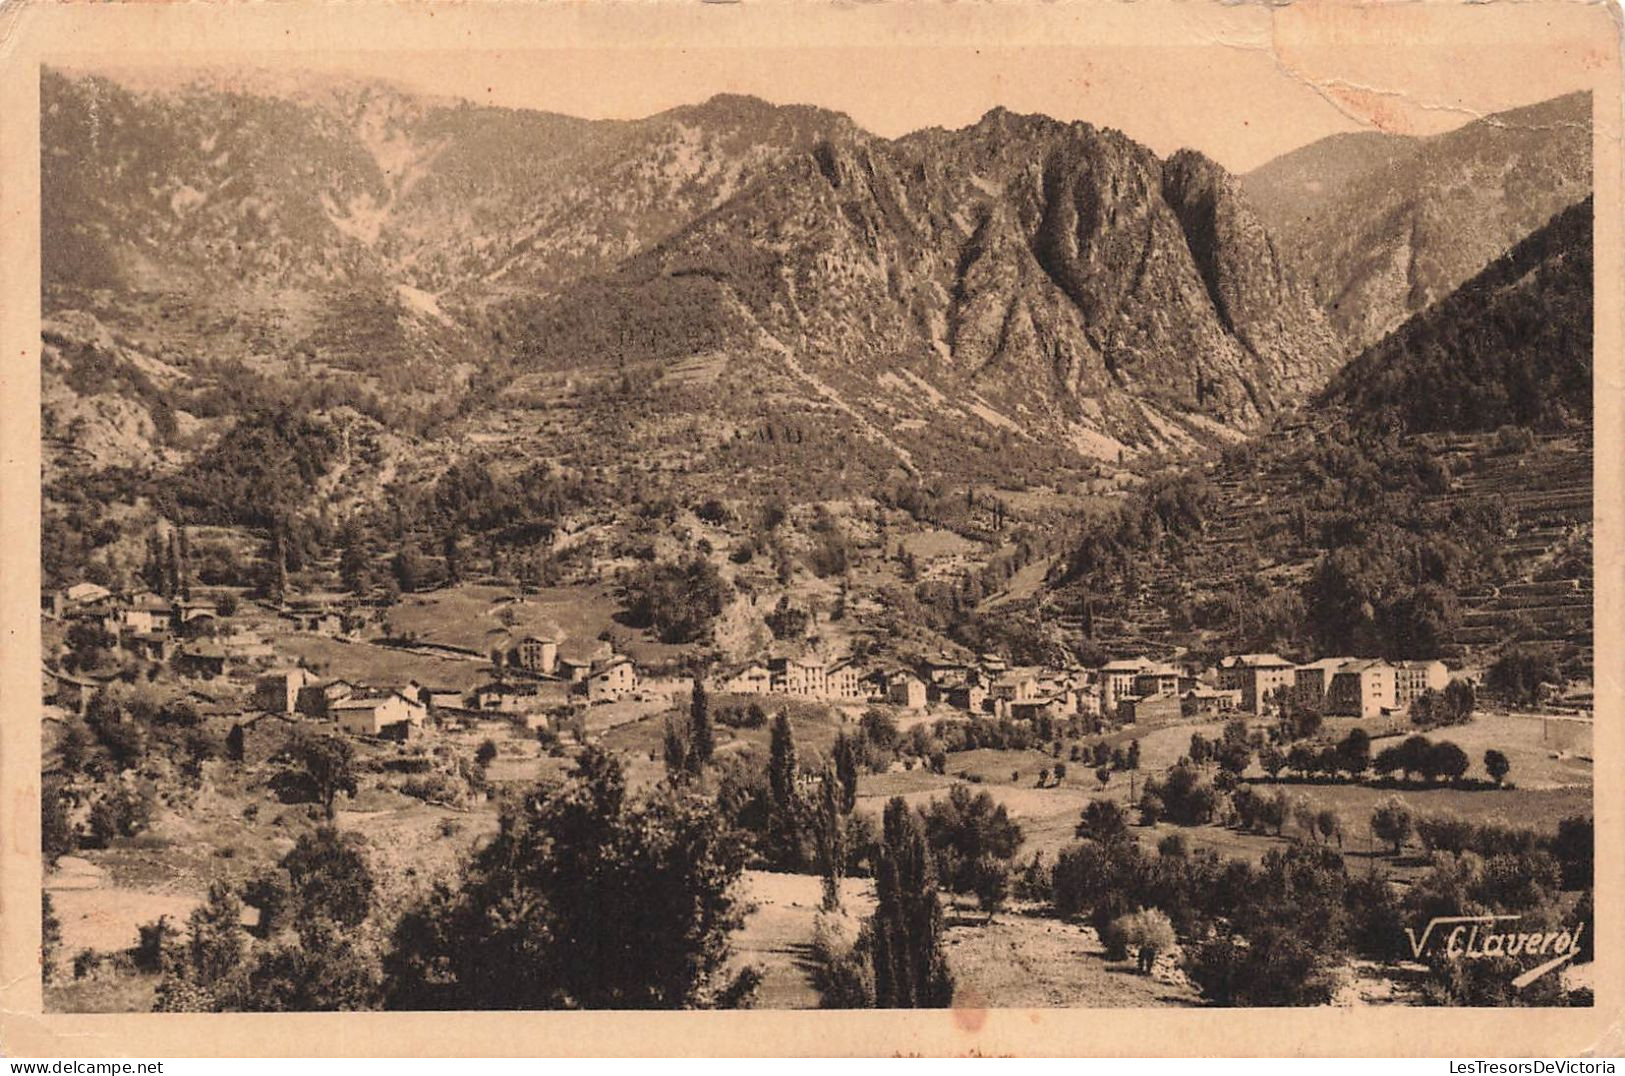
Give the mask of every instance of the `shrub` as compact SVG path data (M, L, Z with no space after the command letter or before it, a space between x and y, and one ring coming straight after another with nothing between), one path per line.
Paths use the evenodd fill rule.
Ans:
M819 994L821 1007L828 1009L847 1009L870 1008L874 1006L874 975L869 952L873 937L866 925L853 938L844 921L821 912L815 920L811 946L813 983Z
M1331 981L1325 960L1313 948L1289 929L1270 926L1246 938L1225 934L1200 945L1186 957L1186 971L1206 997L1222 1006L1302 1006L1326 1004L1331 998Z
M1136 955L1140 972L1149 973L1158 954L1172 947L1175 941L1174 930L1167 915L1155 908L1133 912L1113 920L1103 935L1108 959L1121 960L1132 954Z

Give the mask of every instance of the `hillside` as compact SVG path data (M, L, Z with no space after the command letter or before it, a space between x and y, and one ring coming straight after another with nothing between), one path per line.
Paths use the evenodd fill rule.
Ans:
M1061 638L1104 653L1282 651L1431 656L1474 662L1515 639L1556 645L1571 671L1585 675L1592 663L1591 201L1567 209L1448 298L1415 317L1350 364L1312 408L1198 469L1155 485L1124 513L1088 524L1037 608Z
M1351 185L1376 170L1394 167L1398 161L1420 148L1421 139L1378 131L1361 131L1331 135L1277 157L1239 178L1256 211L1276 235L1284 238L1310 222L1328 204L1335 201Z
M1592 404L1592 200L1588 198L1563 211L1445 299L1418 314L1343 369L1323 393L1322 404L1343 409L1357 421L1376 423L1397 419L1408 432L1481 432L1507 424L1550 429L1589 421Z
M1591 102L1588 94L1575 94L1481 118L1457 129L1418 141L1413 152L1394 154L1351 181L1301 224L1279 235L1288 265L1313 293L1354 354L1375 343L1412 314L1443 298L1494 258L1591 190Z

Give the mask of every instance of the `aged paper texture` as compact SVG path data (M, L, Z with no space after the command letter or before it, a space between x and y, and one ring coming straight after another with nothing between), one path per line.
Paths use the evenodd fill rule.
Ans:
M1619 8L1601 3L752 3L19 5L0 8L0 377L3 381L0 1049L10 1055L1617 1055L1621 1042L1621 101Z

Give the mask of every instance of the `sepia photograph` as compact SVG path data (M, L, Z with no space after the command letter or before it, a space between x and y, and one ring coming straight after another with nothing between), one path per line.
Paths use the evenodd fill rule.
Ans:
M1596 1005L1594 714L1618 659L1598 661L1594 433L1594 115L1617 124L1597 66L1539 41L1444 43L1426 66L1394 46L1055 45L916 47L900 38L875 47L362 49L46 52L38 63L38 705L6 704L39 728L40 981L45 1014L425 1011L1586 1007Z

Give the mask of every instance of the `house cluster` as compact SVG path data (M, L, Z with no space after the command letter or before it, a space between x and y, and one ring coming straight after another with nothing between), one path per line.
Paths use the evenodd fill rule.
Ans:
M1202 669L1141 656L1110 661L1099 667L1014 666L993 654L965 660L944 655L912 664L864 668L855 660L785 654L716 671L707 681L714 692L737 695L782 696L857 706L883 704L918 713L950 711L1018 720L1100 717L1131 726L1275 713L1290 699L1330 716L1375 717L1404 710L1425 691L1444 689L1452 675L1442 662L1330 656L1298 664L1275 654L1239 654ZM491 679L468 691L411 684L381 689L341 679L322 679L305 667L272 668L277 656L273 645L231 623L214 602L166 598L150 591L118 595L92 582L45 594L42 604L47 617L95 626L114 647L169 665L182 676L252 683L253 705L264 713L327 721L354 735L408 738L434 716L442 723L500 718L536 729L572 707L631 699L680 701L693 691L690 677L648 675L606 641L568 644L560 632L543 629L524 634L497 634L485 655L472 648L458 655L491 661ZM353 635L367 622L368 612L318 597L291 600L276 613L294 632ZM45 666L46 694L64 708L83 713L109 679Z
M672 678L644 678L629 656L616 653L608 641L596 641L571 648L556 634L528 634L506 640L492 651L493 665L499 672L515 674L501 677L489 688L492 694L503 694L504 700L485 709L524 709L524 705L510 701L512 696L523 698L541 696L563 702L583 701L593 705L653 694L674 694L693 690L691 679L679 683Z
M1451 680L1451 672L1441 660L1387 661L1379 658L1329 657L1298 663L1272 653L1228 655L1214 667L1199 672L1141 657L1110 662L1100 670L1102 707L1126 723L1167 720L1175 717L1204 718L1232 713L1261 716L1278 713L1288 699L1327 716L1373 718L1400 712L1428 690L1442 690Z
M95 583L82 582L64 589L49 591L42 596L42 612L47 618L96 628L118 649L153 661L167 661L188 642L218 635L220 617L216 603L210 600L170 599L149 590L121 594Z
M408 739L424 726L436 693L415 683L396 689L372 688L341 679L321 679L308 668L295 667L273 670L256 678L253 699L255 706L263 712L288 716L299 715L310 719L331 721L339 729L353 735Z
M784 658L728 669L711 680L712 690L741 695L784 695L838 703L885 704L916 711L942 707L976 715L1028 719L1039 717L1102 716L1123 724L1155 724L1187 719L1205 720L1232 714L1262 716L1277 712L1288 696L1329 716L1375 717L1403 710L1427 689L1442 690L1452 675L1442 661L1390 661L1339 656L1299 664L1273 654L1242 654L1225 658L1215 666L1200 668L1141 657L1113 660L1097 668L1013 667L992 654L964 661L943 657L911 667L860 671L850 660L828 665L814 658Z
M865 670L850 658L827 663L815 657L781 657L724 670L710 680L712 691L741 695L780 695L841 704L886 704L916 712L938 705L974 714L1029 718L1044 714L1057 717L1096 712L1089 671L1081 669L1058 671L1035 667L1013 667L995 656L987 655L969 662L945 658L923 661L912 667L892 666Z

